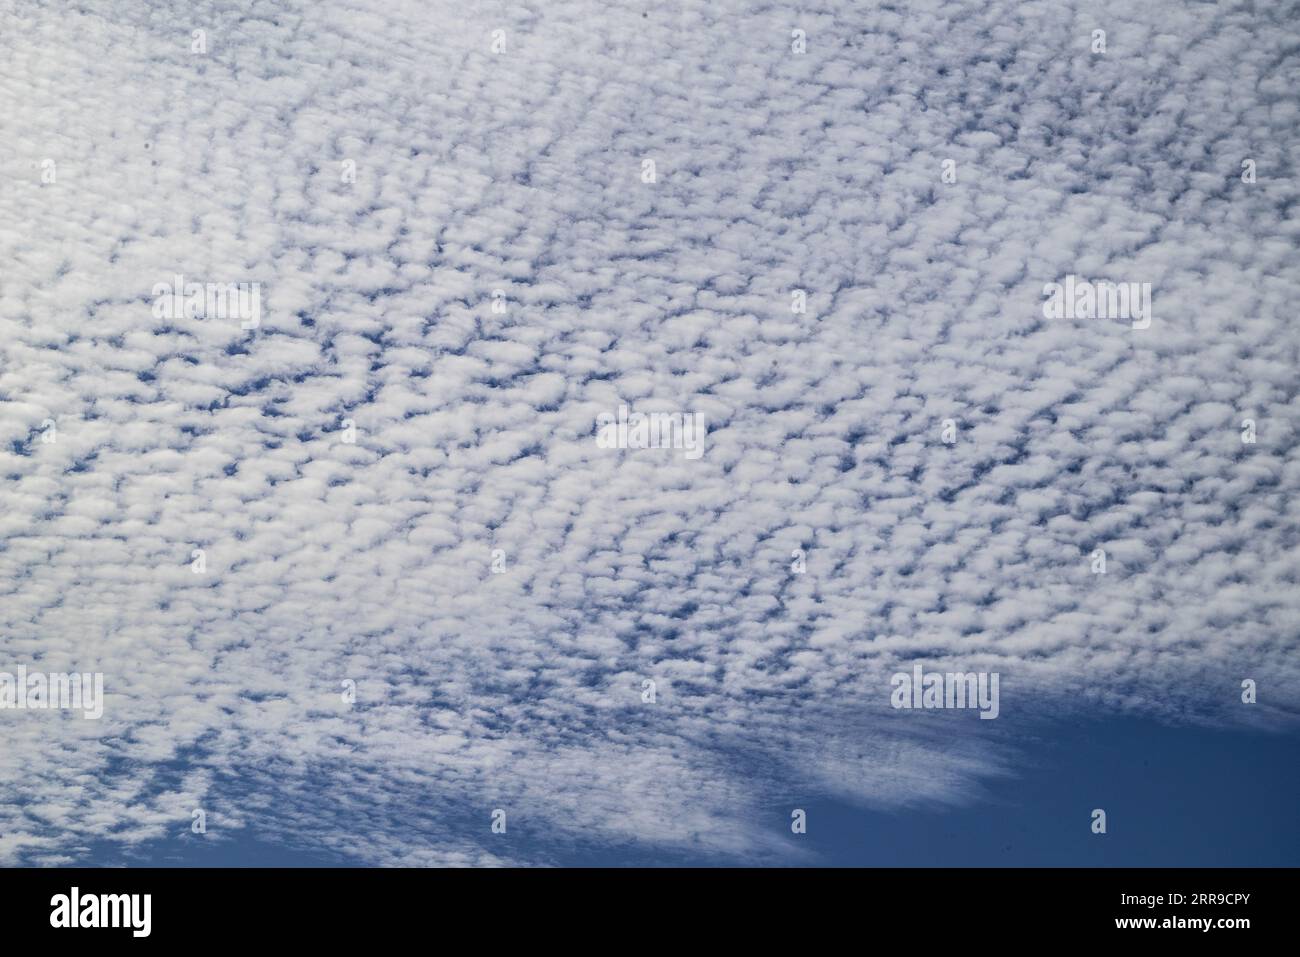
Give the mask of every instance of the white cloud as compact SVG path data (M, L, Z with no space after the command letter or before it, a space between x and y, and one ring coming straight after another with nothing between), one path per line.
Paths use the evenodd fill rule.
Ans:
M1293 103L1280 66L1297 32L1280 12L1111 3L1077 12L1036 4L911 5L906 12L835 2L807 11L695 2L621 9L592 4L225 3L196 6L187 21L136 0L88 0L72 12L24 2L4 17L0 279L1 661L105 672L108 703L101 723L4 712L0 861L68 861L96 840L131 844L189 831L191 802L211 808L213 840L240 827L374 863L546 863L565 842L627 842L761 860L796 853L758 811L790 786L881 806L972 799L980 780L1015 768L1015 733L966 722L943 734L890 719L887 676L903 661L1004 673L1002 728L1052 708L1277 725L1297 709L1296 379ZM1069 274L1153 283L1155 324L1041 318L1041 288ZM154 320L149 290L178 272L197 282L261 282L265 317L251 335L232 320ZM618 407L705 413L706 455L597 449L594 417ZM487 828L492 808L508 807L521 841L496 840ZM1261 683L1253 711L1236 703L1242 677ZM1087 50L1097 24L1109 31L1104 62ZM1108 550L1107 575L1090 574L1092 549ZM357 681L357 707L338 700L343 678ZM790 53L791 28L807 31L808 53ZM791 290L807 290L808 313L791 313ZM195 28L207 30L208 53L189 52ZM1240 182L1244 157L1257 160L1258 182ZM807 574L791 574L792 549L806 551ZM640 701L643 678L658 682L656 704ZM1240 442L1245 417L1258 422L1258 442Z

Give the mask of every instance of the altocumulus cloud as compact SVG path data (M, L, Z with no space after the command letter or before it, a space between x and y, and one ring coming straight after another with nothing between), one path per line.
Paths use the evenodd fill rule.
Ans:
M206 809L208 841L244 832L369 863L549 863L568 846L625 847L755 861L800 859L790 834L762 823L760 811L793 786L876 808L977 799L981 780L1016 771L1016 724L1030 714L1144 714L1164 720L1281 726L1300 708L1296 418L1296 25L1283 6L1264 4L946 2L678 3L211 2L175 5L119 0L48 5L17 0L0 12L0 467L0 665L105 674L104 717L2 711L0 862L78 861L98 841L130 847L189 832L192 808ZM1003 675L999 721L895 720L888 675L913 662ZM1043 286L1070 275L1152 284L1153 325L1043 315ZM708 428L705 454L596 447L594 422L625 403L641 411L700 412ZM179 274L198 283L259 283L258 328L213 315L156 317L151 289ZM492 809L507 810L510 840L489 830ZM1240 704L1241 679L1259 682L1259 704Z

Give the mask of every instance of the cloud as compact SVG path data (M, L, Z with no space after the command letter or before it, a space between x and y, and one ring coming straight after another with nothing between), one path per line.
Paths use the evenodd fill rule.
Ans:
M0 471L0 642L4 663L105 673L103 721L52 712L4 712L0 861L75 860L99 840L130 847L189 832L191 808L208 809L210 841L245 830L372 864L554 863L568 846L627 847L753 861L798 859L798 846L762 823L761 811L790 793L828 794L882 808L977 799L981 780L1014 771L1017 727L1037 713L1148 714L1165 720L1285 726L1300 708L1295 447L1298 266L1294 227L1294 24L1271 8L922 2L902 10L828 1L802 11L726 2L659 5L221 2L164 14L140 0L91 0L58 12L25 2L4 17L4 186L0 196ZM1001 719L943 724L890 711L888 675L911 662L1003 674ZM1043 286L1070 276L1152 283L1155 322L1043 318ZM707 452L597 448L595 418L625 403L642 412L702 412ZM260 283L262 314L254 331L229 317L157 319L151 289L178 274L198 283ZM1241 679L1259 681L1259 704L1240 704ZM508 810L507 835L490 832L494 808Z

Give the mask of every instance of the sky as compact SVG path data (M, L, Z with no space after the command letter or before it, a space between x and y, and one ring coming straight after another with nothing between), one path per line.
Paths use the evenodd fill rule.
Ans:
M1122 2L520 3L365 0L0 2L0 672L102 674L102 713L0 706L0 864L477 866L636 865L1300 864L1300 587L1296 178L1300 16L1285 4ZM894 677L923 673L999 676L996 719L969 708L899 708ZM1147 290L1148 319L1044 307L1067 276ZM703 423L684 443L604 441L621 408ZM252 312L224 309L212 288L256 288ZM196 309L169 310L176 276L204 292Z

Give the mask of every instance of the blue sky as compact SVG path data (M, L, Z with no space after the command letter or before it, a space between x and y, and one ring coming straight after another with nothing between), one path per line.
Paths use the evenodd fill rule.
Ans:
M1296 863L1296 752L1300 695L1300 460L1297 456L1296 19L1268 4L969 2L645 5L241 0L163 8L143 0L86 0L72 9L19 0L0 13L0 436L0 671L103 674L103 715L0 707L0 864L333 862L417 866L682 863L1053 864ZM997 711L894 708L894 675L922 671L1001 679ZM1044 308L1054 284L1148 292L1149 312ZM626 411L655 425L601 432ZM1091 834L1092 809L1107 811L1107 834ZM808 811L808 833L791 832L792 809Z
M938 805L914 809L870 808L800 792L796 782L760 814L774 832L787 828L795 806L808 812L807 855L766 862L796 866L903 867L1146 867L1292 867L1300 846L1300 826L1292 813L1300 779L1300 749L1293 735L1168 727L1148 720L1118 719L1071 726L1046 721L1027 742L1019 772L990 784L982 798L960 807ZM258 839L255 827L217 843L185 832L128 849L107 843L91 847L77 863L90 866L154 866L283 867L349 866L350 858ZM530 831L517 838L528 852L551 866L732 866L748 864L744 859L692 851L656 852L631 843L610 847L598 843L558 844ZM1093 834L1089 825L1094 804L1108 808L1108 834Z

